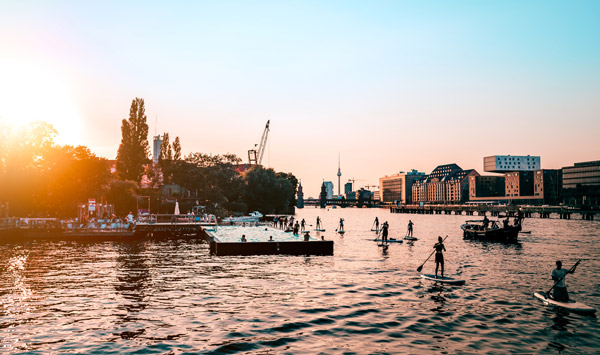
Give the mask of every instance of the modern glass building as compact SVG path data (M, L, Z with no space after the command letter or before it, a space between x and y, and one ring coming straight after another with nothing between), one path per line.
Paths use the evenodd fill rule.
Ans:
M575 163L574 166L562 168L562 193L564 203L571 205L600 206L600 161L590 161L588 162Z
M531 155L523 156L499 155L484 157L484 172L492 172L501 173L517 171L530 171L539 170L541 167L539 156L529 156Z
M563 189L575 188L578 186L600 186L600 161L591 161L587 162L575 163L574 166L562 168L563 182Z

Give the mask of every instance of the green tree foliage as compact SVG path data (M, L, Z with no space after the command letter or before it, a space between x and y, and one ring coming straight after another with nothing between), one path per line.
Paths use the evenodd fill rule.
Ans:
M137 213L137 192L138 186L136 182L132 181L113 181L110 185L105 195L107 202L115 206L115 213L119 216L125 216L130 212Z
M275 175L279 178L283 178L289 181L292 185L294 193L290 196L289 202L289 206L296 206L296 193L298 186L298 179L291 173L287 173L279 172Z
M116 166L118 176L124 180L140 181L143 171L143 166L148 160L149 149L148 136L148 126L145 111L144 100L140 98L135 98L132 102L130 110L129 120L122 120L122 128L121 126L122 138L121 143L118 149Z
M174 153L173 159L176 161L181 160L182 155L181 154L181 145L179 137L177 136L174 141L172 145L173 149L173 155Z
M173 158L173 154L169 140L169 134L164 132L161 144L161 149L159 157L159 161L168 160L172 160Z
M293 185L288 178L282 176L278 176L273 169L265 169L260 166L253 166L245 175L246 188L244 197L250 211L251 210L257 210L263 213L277 213L288 212L294 206L290 204L295 193Z
M89 151L86 147L58 146L53 143L53 138L56 132L52 126L46 123L36 122L14 136L19 137L6 144L7 148L2 154L6 169L0 172L0 186L9 187L0 189L0 200L9 202L12 215L25 216L29 215L38 216L75 216L78 203L84 202L90 197L100 197L110 178L110 174L106 160L97 157Z

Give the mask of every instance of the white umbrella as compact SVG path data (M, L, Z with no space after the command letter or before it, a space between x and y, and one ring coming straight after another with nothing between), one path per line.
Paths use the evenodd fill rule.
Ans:
M176 201L174 213L175 215L179 215L180 213L178 201Z

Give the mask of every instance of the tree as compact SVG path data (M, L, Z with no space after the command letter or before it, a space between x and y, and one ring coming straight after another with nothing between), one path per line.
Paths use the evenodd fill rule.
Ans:
M297 191L298 185L298 179L291 173L287 173L279 172L275 175L279 178L283 178L286 179L291 183L293 188L294 194L292 194L289 200L289 206L292 206L290 207L296 206L296 199L295 192Z
M260 166L253 166L245 175L246 188L245 195L245 200L250 210L257 210L263 213L288 213L293 206L290 206L290 202L295 193L292 183L286 178L277 176L273 169L265 169Z
M177 136L174 141L172 145L173 147L173 152L174 154L173 159L177 161L181 159L181 145L179 137Z
M136 190L138 187L136 182L132 181L115 181L111 183L106 196L107 202L113 204L115 207L115 213L120 216L124 216L128 214L128 212L136 212L137 200Z
M159 157L159 161L170 160L172 160L172 156L173 156L170 143L169 140L169 134L164 132L163 137L161 144L161 148Z
M144 100L140 98L135 98L132 102L130 109L129 120L122 119L122 138L121 143L118 149L116 167L118 176L122 179L127 180L140 181L144 170L143 165L147 162L149 151L147 117L146 119Z

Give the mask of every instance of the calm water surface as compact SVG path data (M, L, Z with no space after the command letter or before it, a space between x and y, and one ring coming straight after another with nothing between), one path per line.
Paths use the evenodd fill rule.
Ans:
M98 243L33 241L18 243L0 243L0 352L12 353L145 354L242 354L429 354L495 354L518 353L547 354L587 354L600 352L599 322L596 317L578 315L543 306L531 293L551 287L550 273L556 259L561 259L568 268L579 258L582 262L576 273L566 278L571 297L600 309L600 260L600 223L596 221L527 219L524 229L533 233L520 235L521 245L488 244L463 241L459 224L474 217L447 215L392 215L387 210L367 209L322 209L306 208L297 214L313 225L318 213L328 230L323 235L335 241L335 255L324 257L257 256L253 257L210 257L207 245L197 241L102 242ZM465 286L442 286L420 279L416 269L430 253L438 235L450 235L446 242L446 274L468 280ZM393 244L386 251L368 238L375 237L370 228L376 215L391 225L391 237L403 238L409 218L415 223L415 235L420 239L413 244ZM346 234L342 237L334 232L340 217L345 219ZM434 272L434 262L425 264L424 272Z

